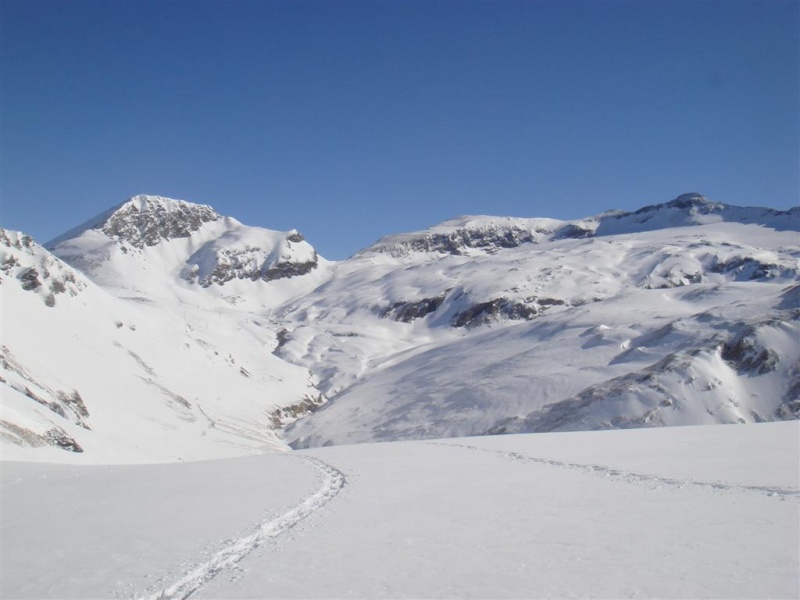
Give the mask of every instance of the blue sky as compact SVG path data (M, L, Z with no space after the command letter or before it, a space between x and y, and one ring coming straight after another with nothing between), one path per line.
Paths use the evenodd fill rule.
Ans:
M463 213L578 218L614 208L634 209L694 190L726 203L790 208L800 195L800 93L799 2L193 2L14 2L0 2L0 73L2 108L0 192L2 226L25 231L42 243L136 193L157 194L209 204L244 223L276 229L299 228L324 256L339 260L388 233L420 229Z

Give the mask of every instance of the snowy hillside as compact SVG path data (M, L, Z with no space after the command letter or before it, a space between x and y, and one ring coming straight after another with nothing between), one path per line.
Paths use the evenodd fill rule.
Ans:
M767 209L730 207L689 194L664 205L647 207L634 213L609 213L575 222L467 216L421 232L389 237L338 266L328 284L275 312L286 328L278 354L316 372L330 401L321 411L290 426L288 436L296 447L371 441L520 432L795 419L800 413L800 308L798 286L800 267L800 209L781 213Z
M800 458L800 425L791 423L503 436L325 448L274 455L166 465L80 466L5 462L0 475L3 502L0 595L4 598L242 598L797 598L800 593Z
M789 211L729 206L689 193L674 200L628 213L613 211L574 221L479 216L458 218L420 232L389 236L341 263L326 262L296 230L282 232L246 226L208 206L154 196L136 196L48 243L53 255L22 234L5 232L2 242L3 324L3 456L42 460L79 459L89 462L169 460L232 455L286 447L280 435L294 447L506 433L786 420L800 418L800 208Z
M97 462L136 462L184 460L241 455L286 449L277 432L287 415L300 411L317 397L310 372L272 356L276 329L266 317L238 312L218 298L213 312L202 306L160 301L144 294L151 279L136 279L137 295L126 298L115 297L20 233L0 230L2 308L3 312L0 433L3 459Z

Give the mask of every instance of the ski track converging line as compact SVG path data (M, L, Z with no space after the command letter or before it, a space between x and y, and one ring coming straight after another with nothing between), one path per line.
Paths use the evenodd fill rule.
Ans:
M435 445L454 447L490 453L513 460L575 470L594 475L620 480L629 483L646 485L654 488L665 486L680 488L699 488L717 491L750 492L760 493L781 499L792 497L800 498L800 489L763 486L753 486L715 482L708 482L670 478L655 475L636 473L599 465L566 462L523 455L512 451L504 451L488 449L469 445L445 443L431 443Z
M190 596L224 570L235 565L264 542L288 531L313 513L321 508L336 496L346 484L346 476L336 468L316 458L307 456L296 457L312 464L323 477L323 483L316 492L285 513L273 519L260 523L253 533L233 541L213 555L209 560L196 565L171 585L145 597L145 600L184 600Z

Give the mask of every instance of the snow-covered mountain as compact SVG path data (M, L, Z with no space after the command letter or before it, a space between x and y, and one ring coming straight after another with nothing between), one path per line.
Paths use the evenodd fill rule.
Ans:
M47 251L20 233L3 233L3 436L5 455L29 457L27 446L81 447L86 460L171 460L285 448L277 430L291 422L284 436L294 447L497 433L798 419L800 409L800 210L735 207L690 194L630 213L615 211L574 221L473 216L454 219L424 231L389 236L339 264L326 261L295 231L281 232L246 226L205 206L153 196L137 196L47 244ZM34 456L57 456L40 450Z
M326 285L278 310L278 319L286 325L279 354L316 372L330 401L321 411L290 426L287 436L298 447L382 440L429 438L509 432L736 422L797 418L800 401L800 328L798 296L800 209L788 211L732 207L689 193L673 201L630 213L613 212L577 221L483 217L463 217L420 232L389 236L339 266Z
M278 329L259 309L313 287L329 265L294 231L286 233L246 227L203 206L163 198L139 196L53 242L49 246L73 265L69 265L24 234L0 230L3 324L0 427L4 458L79 459L91 462L131 462L219 457L287 449L279 434L281 425L321 403L311 372L272 356Z
M186 302L202 303L213 297L222 298L233 304L244 301L253 309L269 307L310 290L326 278L330 266L296 230L281 232L244 225L231 217L223 217L209 206L155 196L136 196L48 243L47 248L101 285L119 294L142 293L151 298L171 300L177 296ZM197 294L198 288L205 288L207 293Z

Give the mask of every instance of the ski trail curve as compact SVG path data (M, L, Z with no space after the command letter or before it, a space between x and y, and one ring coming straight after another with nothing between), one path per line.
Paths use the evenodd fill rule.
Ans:
M791 497L800 498L800 490L792 488L730 484L719 482L708 482L686 479L679 479L632 472L600 465L567 462L528 456L512 451L493 450L469 445L440 442L430 444L450 447L454 447L494 454L512 460L540 464L565 469L569 469L635 484L645 485L654 489L663 486L679 488L700 488L714 491L745 492L760 493L783 500Z
M346 484L346 476L336 468L316 458L308 456L295 457L310 463L322 476L323 482L317 491L283 514L275 518L259 523L251 534L232 541L204 562L195 565L172 584L152 594L143 597L142 600L184 600L190 596L224 570L237 564L245 557L267 540L277 537L291 529L333 499Z

